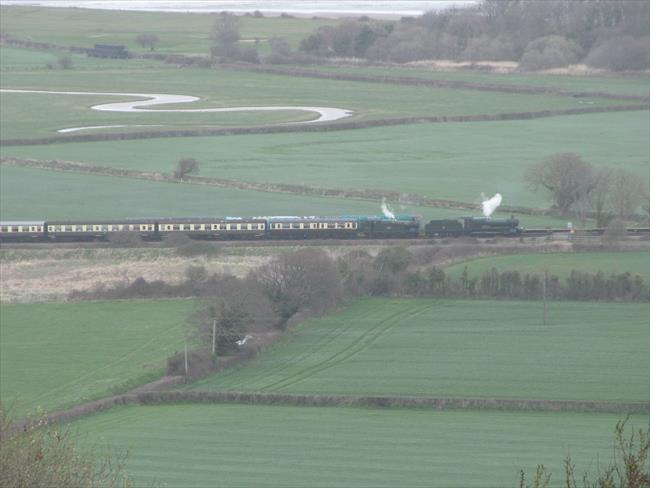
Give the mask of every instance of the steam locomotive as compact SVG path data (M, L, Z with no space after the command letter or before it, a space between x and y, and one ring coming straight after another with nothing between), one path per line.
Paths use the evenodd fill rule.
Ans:
M41 241L47 242L108 240L115 234L128 232L136 234L144 240L160 240L172 235L185 235L193 239L216 240L313 239L331 238L344 239L412 238L426 237L495 236L515 237L522 233L518 220L513 217L506 219L494 219L474 217L465 217L454 219L431 220L423 226L420 217L409 215L398 215L393 218L378 216L301 217L295 216L202 218L175 218L126 220L40 221L12 221L0 222L0 242Z

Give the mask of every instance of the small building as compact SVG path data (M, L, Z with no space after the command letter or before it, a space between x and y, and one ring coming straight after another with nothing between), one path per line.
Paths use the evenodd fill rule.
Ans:
M124 45L100 44L95 44L93 48L88 50L88 56L94 57L107 58L129 58L130 54Z

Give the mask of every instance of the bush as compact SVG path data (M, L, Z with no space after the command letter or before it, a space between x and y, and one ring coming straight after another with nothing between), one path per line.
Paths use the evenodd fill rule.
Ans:
M76 444L76 439L66 427L47 427L45 418L26 424L24 428L18 431L12 431L10 417L0 404L0 485L4 488L46 488L55 487L100 488L127 487L132 486L124 470L127 453L117 451L112 455L100 459L90 451L81 451Z
M573 41L561 36L546 36L534 40L528 44L524 52L520 61L520 68L529 71L543 70L575 64L580 58L582 54L582 50L580 46Z
M58 67L65 70L73 68L72 67L72 59L69 55L65 54L63 54L58 57L57 62Z
M628 36L623 36L610 39L593 48L585 59L585 63L596 68L602 68L615 71L634 70L643 70L650 69L650 37L641 37L637 38Z
M206 376L217 369L217 364L216 357L206 348L188 350L187 356L188 370L187 378L191 379L196 379ZM185 351L180 351L167 359L167 376L186 376L185 367Z
M221 254L221 248L216 243L205 241L188 239L186 243L179 245L176 249L176 254L185 257L208 256L214 257Z
M605 230L602 237L602 243L609 245L613 245L617 244L620 240L624 239L627 233L627 229L624 221L620 219L614 219L610 221Z
M174 172L174 178L182 180L185 176L190 174L199 172L199 163L196 159L192 158L182 158L178 161L176 170Z
M133 248L142 246L143 241L138 233L133 231L122 231L111 234L108 239L111 247L122 248Z

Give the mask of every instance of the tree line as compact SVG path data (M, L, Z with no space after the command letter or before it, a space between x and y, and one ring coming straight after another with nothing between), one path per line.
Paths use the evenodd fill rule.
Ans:
M588 212L593 213L599 227L604 227L614 218L623 219L635 216L641 207L646 214L650 214L650 203L648 199L648 189L646 180L626 170L620 168L594 167L575 153L557 153L544 160L529 166L525 175L525 179L531 189L535 191L542 189L547 192L551 199L553 208L563 215L568 215L572 212L584 218Z
M650 3L631 0L556 0L536 1L514 0L485 0L475 7L431 12L416 18L403 18L397 22L374 21L369 19L348 21L333 27L324 25L301 42L300 48L302 52L325 57L348 57L363 58L374 61L407 62L428 59L446 59L460 61L517 61L524 70L540 70L564 66L581 61L593 67L615 70L641 70L650 67L649 27Z
M213 63L237 61L256 63L261 61L275 64L312 63L324 58L356 58L370 61L403 63L421 60L440 59L459 61L515 61L522 70L541 70L562 67L580 62L595 68L602 68L614 71L650 69L650 2L631 0L553 0L537 1L515 0L485 0L474 7L429 12L419 17L405 17L398 21L373 20L367 17L344 21L334 26L321 26L301 41L298 51L293 51L285 38L269 39L271 54L261 59L255 45L242 46L240 42L241 19L225 12L217 18L212 28L210 53Z

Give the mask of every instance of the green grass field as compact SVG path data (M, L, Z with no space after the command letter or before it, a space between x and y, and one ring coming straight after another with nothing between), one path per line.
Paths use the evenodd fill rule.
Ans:
M374 188L416 193L433 197L479 203L481 192L491 195L499 191L504 197L504 204L546 208L548 202L546 194L530 192L523 180L527 166L559 152L576 152L593 165L623 168L642 176L647 175L650 153L647 138L650 127L647 111L562 117L525 121L404 125L341 132L251 135L64 144L41 146L3 147L3 155L49 160L53 158L144 170L171 172L180 157L195 157L201 164L200 175L230 178L242 181L267 181L337 188Z
M648 364L649 337L648 304L585 303L550 303L548 325L542 326L542 306L539 302L455 301L400 299L367 299L336 314L302 324L248 366L222 373L192 385L195 390L219 389L311 394L360 394L527 398L577 400L646 400L650 394Z
M439 88L422 86L417 87L346 81L328 80L213 69L179 69L174 65L138 67L138 60L132 60L130 69L116 68L112 71L105 68L71 70L10 70L3 72L1 87L11 89L32 89L64 91L147 93L166 93L199 96L201 103L164 106L168 109L243 106L325 106L349 109L356 113L350 120L399 117L489 114L570 108L607 106L626 102L596 98L583 99L545 94L519 94ZM53 130L73 126L92 126L113 124L118 120L126 124L213 125L255 125L305 119L287 114L278 119L275 113L250 114L168 113L108 113L89 110L90 102L74 96L2 93L2 124L3 138L26 137L53 134ZM116 97L102 97L104 102L119 101ZM115 87L115 76L120 76L119 91Z
M127 12L103 10L3 6L0 12L0 29L18 38L28 37L35 41L87 47L92 47L95 43L124 44L133 52L149 52L148 48L143 49L136 42L136 35L143 33L154 33L160 38L156 52L208 55L210 43L209 36L215 17L209 14L160 13L152 12ZM241 45L255 45L261 53L269 53L268 38L283 37L296 49L301 40L322 25L335 25L338 21L330 19L317 19L270 17L265 18L241 17Z
M613 273L621 273L628 272L634 275L640 275L647 284L650 280L650 258L647 251L643 252L598 252L527 254L520 254L504 256L496 256L476 259L452 265L444 270L451 276L458 279L466 266L470 277L479 276L495 267L499 272L516 270L523 274L543 274L546 269L550 275L556 275L561 278L566 277L571 270L576 270L593 273L600 271L607 276Z
M103 396L156 379L164 374L165 360L175 352L182 349L184 320L191 307L191 302L186 300L121 300L108 302L90 302L59 304L2 305L0 316L0 392L5 405L15 407L14 415L21 416L40 407L49 411Z
M579 92L602 92L616 94L649 96L647 76L641 75L636 76L608 74L606 75L574 76L533 73L511 73L505 74L474 71L436 71L426 68L391 66L386 67L358 66L338 66L327 65L323 66L311 66L307 68L316 71L346 73L356 75L404 77L447 81L452 80L491 84L495 84L543 87Z
M336 215L347 214L376 215L381 214L379 201L366 201L304 196L223 188L129 179L114 177L66 173L1 165L0 170L0 220L84 219L173 217L283 215ZM420 215L425 219L455 217L469 213L481 213L451 209L396 205L395 211ZM530 227L545 226L563 227L567 224L559 219L547 217L525 216L521 223Z
M127 469L137 487L155 480L168 486L218 486L241 487L259 486L332 487L402 486L453 487L517 487L519 470L524 468L530 480L538 464L544 464L553 474L551 487L560 487L563 481L563 459L569 452L576 465L576 473L590 472L592 476L612 459L613 427L619 419L616 415L601 414L434 411L420 410L374 410L370 409L223 405L176 405L148 407L124 407L90 417L72 424L92 445L130 448ZM634 416L628 425L643 428L644 419Z

